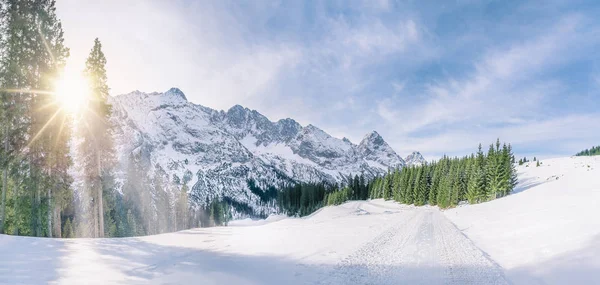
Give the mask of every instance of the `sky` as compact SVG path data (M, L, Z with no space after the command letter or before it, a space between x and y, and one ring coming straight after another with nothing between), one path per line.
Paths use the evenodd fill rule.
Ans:
M357 144L367 133L376 130L402 157L419 150L428 160L444 155L464 155L475 151L480 142L487 146L498 138L511 144L517 156L553 157L570 155L600 143L600 4L596 1L395 1L391 0L345 1L280 1L102 0L57 0L57 13L63 24L66 45L72 50L68 66L81 69L96 37L101 40L107 60L108 81L112 96L137 90L148 92L163 92L172 87L179 87L191 102L224 111L237 104L259 111L273 121L290 117L304 125L312 124L339 138L346 137Z

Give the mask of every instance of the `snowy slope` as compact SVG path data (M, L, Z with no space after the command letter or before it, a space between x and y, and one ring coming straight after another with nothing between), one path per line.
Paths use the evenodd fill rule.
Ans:
M289 218L274 216L264 221L238 220L229 227L206 228L138 238L104 239L54 239L19 237L0 235L0 284L24 283L97 284L115 283L140 284L188 283L192 280L204 284L595 284L600 277L600 157L579 157L543 160L539 168L533 162L518 168L520 183L516 193L488 203L469 205L441 212L435 207L415 207L377 200L348 202L343 205L323 208L307 218Z
M533 161L518 168L520 182L515 194L487 203L465 206L445 211L446 216L452 220L476 245L486 252L506 270L508 277L518 284L599 284L600 274L600 156L594 157L573 157L542 160L539 168Z
M201 202L220 196L226 196L254 207L259 199L247 189L247 180L252 178L262 187L293 181L302 182L340 182L349 175L365 174L367 178L385 173L390 168L403 167L405 163L383 139L377 132L369 133L357 146L346 139L335 138L313 125L302 126L292 119L284 119L273 123L259 112L236 105L226 111L218 111L188 102L185 96L179 89L174 88L164 93L144 93L138 91L110 98L113 109L112 121L116 128L116 143L121 166L125 169L131 154L137 155L148 172L158 166L171 176L175 175L181 179L186 175L191 176L192 197Z
M437 208L408 206L377 200L368 202L356 201L333 207L326 207L309 217L303 218L272 219L259 226L238 226L196 229L179 232L139 238L99 239L53 239L0 236L0 252L8 258L0 258L0 283L55 284L269 284L507 284L501 269L453 226Z

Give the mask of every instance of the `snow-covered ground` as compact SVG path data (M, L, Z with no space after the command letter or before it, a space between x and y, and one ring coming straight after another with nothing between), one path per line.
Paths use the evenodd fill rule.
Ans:
M513 195L487 203L456 208L444 212L474 243L505 269L507 277L517 284L600 284L600 156L594 157L573 157L543 160L539 168L534 161L518 168L520 184Z
M500 268L480 251L435 208L426 207L418 208L377 200L368 202L350 202L340 206L324 208L307 218L273 219L259 226L248 226L249 221L233 223L241 226L195 229L174 233L138 238L108 239L76 239L64 240L0 236L0 283L38 284L42 283L87 284L127 283L132 284L186 284L190 283L213 284L397 284L401 283L450 284L476 283L481 284L506 284Z
M600 274L600 157L590 158L565 158L544 160L539 168L534 163L519 168L520 185L515 194L491 202L442 211L434 207L413 207L380 200L349 202L340 206L326 207L305 218L271 217L264 221L245 220L232 222L230 227L205 228L138 238L108 239L52 239L0 236L0 284L40 284L49 283L72 284L179 284L183 283L220 284L508 284L598 284Z

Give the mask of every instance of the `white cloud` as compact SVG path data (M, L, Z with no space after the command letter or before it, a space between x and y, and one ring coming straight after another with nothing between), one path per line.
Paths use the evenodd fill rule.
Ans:
M515 150L517 154L523 154L523 149L538 148L540 143L551 148L560 153L570 151L562 146L563 143L577 141L581 146L593 145L600 137L597 133L591 131L600 119L600 114L585 114L583 115L573 115L537 121L530 121L524 124L495 128L483 128L473 127L457 130L442 131L425 137L401 137L397 142L400 146L398 151L407 153L411 150L417 149L431 156L439 157L445 153L452 155L462 155L473 152L479 142L485 147L499 138L516 146Z
M562 83L556 79L539 77L547 70L568 60L570 50L589 40L576 31L581 28L582 22L578 16L567 16L553 27L548 27L546 33L525 42L517 43L507 48L496 48L488 52L474 64L474 73L462 78L456 78L451 75L444 80L431 83L426 88L424 97L410 97L412 101L384 99L379 102L376 108L378 115L391 127L384 131L385 136L400 153L417 149L434 156L441 155L442 150L451 153L473 150L473 146L480 142L494 141L497 137L510 141L523 144L542 141L587 137L581 131L590 126L588 120L599 119L591 115L560 117L552 117L544 110L546 98L556 98L564 88Z
M417 44L420 39L420 34L414 21L410 19L388 27L380 19L371 19L365 24L355 27L351 26L344 18L340 18L332 22L333 32L334 37L332 41L342 43L346 54L359 57L366 56L384 56L390 53L399 52L405 50L407 46Z
M494 50L490 52L475 64L475 70L473 74L463 79L449 78L445 81L431 84L426 88L427 100L420 105L414 106L408 110L409 114L401 114L409 121L405 121L410 127L404 129L405 132L411 132L433 124L442 123L446 124L454 122L477 119L486 120L502 117L510 118L525 111L530 111L539 107L539 101L545 96L546 92L553 92L549 86L556 87L556 82L537 81L536 75L548 65L554 64L556 58L561 58L561 52L576 43L563 40L569 38L576 26L572 17L568 18L547 34L523 44L517 44L507 49ZM385 114L385 118L390 119L389 114ZM388 104L388 108L393 108Z
M103 44L107 60L107 70L111 94L116 95L139 89L143 91L164 91L172 87L180 87L187 95L190 100L215 108L227 108L238 103L243 104L258 95L280 74L281 70L298 62L301 52L293 45L248 42L244 37L244 29L238 21L215 3L193 4L181 8L176 1L169 2L132 0L126 2L109 0L105 1L65 0L59 2L58 12L64 26L66 42L73 53L68 64L82 67L94 37L99 37Z
M581 54L581 50L598 42L597 31L586 31L587 20L579 15L567 15L553 26L545 27L538 36L506 45L492 46L486 53L478 53L470 74L450 74L443 78L416 78L404 77L424 62L431 61L440 55L453 56L439 52L446 48L427 27L426 18L410 11L391 20L377 13L387 13L398 4L387 1L364 1L352 16L341 13L327 14L319 4L315 9L319 28L300 35L267 31L273 11L281 2L260 2L242 9L223 2L204 2L140 0L121 1L63 0L58 2L58 13L64 24L66 42L73 52L70 64L82 66L95 36L103 42L108 62L108 73L112 94L119 94L138 89L145 91L164 91L171 87L180 87L192 102L223 110L235 104L241 104L258 110L272 119L291 117L304 124L312 123L330 132L356 139L361 138L366 132L376 129L402 154L417 149L434 156L447 148L451 151L502 135L511 136L510 131L524 131L546 126L541 122L551 122L561 128L559 121L567 117L551 117L544 109L546 99L557 94L566 88L560 80L539 76ZM378 66L387 64L392 60L401 65L397 69L405 73L396 78L383 78ZM302 25L302 11L290 9L288 25ZM561 136L550 132L536 133L541 140ZM261 23L249 28L248 21ZM478 38L462 35L464 39Z

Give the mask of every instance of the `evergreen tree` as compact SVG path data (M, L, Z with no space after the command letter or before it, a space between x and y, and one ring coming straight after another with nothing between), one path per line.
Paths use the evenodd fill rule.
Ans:
M1 13L2 22L0 31L2 44L0 58L0 84L3 88L0 92L0 104L2 104L2 157L2 197L6 196L11 179L15 192L10 195L15 199L11 203L16 211L13 219L20 220L25 216L30 220L30 230L13 225L14 233L25 233L38 236L52 236L55 207L52 190L58 190L58 184L63 182L66 170L61 160L61 154L65 153L67 148L66 141L60 131L64 122L59 106L53 102L52 92L54 88L53 83L63 67L69 52L64 45L62 27L56 16L54 1L47 0L29 1L6 0L2 2ZM5 222L6 199L4 198L0 208L0 224ZM4 230L4 225L0 225L0 232ZM26 204L27 198L32 198Z
M590 149L586 149L582 151L577 153L576 156L591 156L600 155L600 146L595 146Z
M427 172L428 170L427 166L421 166L419 169L417 176L418 181L417 184L416 189L417 189L416 193L415 205L420 206L424 205L427 201L428 193L428 181L427 176L428 176Z
M103 237L105 232L104 227L104 217L103 194L106 190L100 182L111 175L114 162L114 152L111 137L111 126L109 120L111 110L108 101L108 87L105 67L106 61L100 41L95 38L94 45L86 62L86 67L84 73L89 82L91 88L86 109L87 115L82 118L82 125L85 126L81 135L83 140L79 147L80 156L83 157L83 167L85 174L85 188L89 198L92 202L92 220L93 224L92 233L92 237Z
M430 205L437 205L437 196L438 190L440 183L440 179L442 175L441 171L442 165L441 163L434 163L433 165L432 163L433 172L431 180L431 185L429 191L428 201Z

